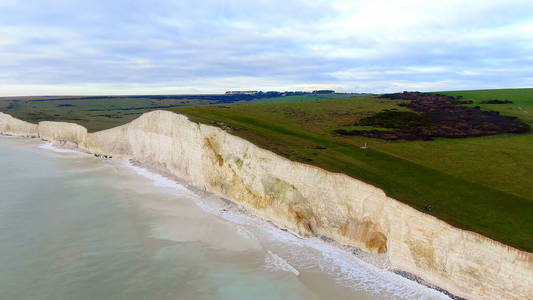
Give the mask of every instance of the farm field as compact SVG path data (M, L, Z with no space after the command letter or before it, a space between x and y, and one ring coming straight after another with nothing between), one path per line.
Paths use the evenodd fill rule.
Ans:
M89 131L97 131L121 125L129 122L138 117L143 113L156 109L166 108L175 106L202 105L210 102L207 100L170 99L158 100L147 98L101 98L97 97L93 98L77 97L23 97L21 98L14 98L0 99L0 111L10 114L15 117L29 122L36 123L40 121L60 121L77 123L88 128Z
M529 251L533 251L533 160L533 134L505 135L455 139L438 138L432 141L389 141L359 136L344 136L334 133L338 129L353 129L355 121L384 110L404 111L408 109L397 105L406 101L381 99L374 97L359 97L282 103L252 103L236 105L220 105L201 107L173 108L172 111L188 115L192 120L221 127L258 145L293 160L315 165L334 172L341 172L384 189L388 195L461 228L474 231L518 248ZM515 115L528 121L527 113L516 111ZM530 105L533 100L523 99L522 106ZM369 151L359 148L365 144L369 145ZM431 211L424 210L427 205L433 206Z
M34 123L45 120L54 121L74 122L86 127L91 132L106 129L127 123L146 112L158 109L167 109L173 107L202 106L224 103L273 102L298 101L320 99L326 99L344 96L346 94L305 94L307 95L261 98L253 96L231 95L158 95L136 96L68 96L46 97L10 97L0 98L0 112L6 112L15 117Z

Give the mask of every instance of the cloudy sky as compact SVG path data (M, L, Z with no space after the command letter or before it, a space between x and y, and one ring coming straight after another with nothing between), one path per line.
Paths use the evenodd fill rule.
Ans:
M533 87L533 0L479 1L402 1L264 0L260 1L160 0L142 1L120 0L42 0L22 1L0 0L0 95L123 94L215 93L239 89L266 90L309 90L327 88L349 92L381 92L411 90L433 91L438 90L512 87Z

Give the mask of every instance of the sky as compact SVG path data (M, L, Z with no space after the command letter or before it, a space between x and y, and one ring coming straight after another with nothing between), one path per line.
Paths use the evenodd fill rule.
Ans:
M533 0L481 1L429 1L407 0L402 1L242 0L211 1L207 0L161 1L101 0L41 0L23 1L0 0L0 96L45 95L154 94L219 93L229 90L298 90L333 89L340 92L369 92L378 93L408 90L431 91L492 88L533 87Z

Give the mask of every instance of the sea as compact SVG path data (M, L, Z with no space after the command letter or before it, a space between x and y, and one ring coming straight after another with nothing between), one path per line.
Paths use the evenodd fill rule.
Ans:
M244 211L235 204L158 174L133 162L96 158L88 154L56 148L38 139L0 137L0 299L331 299L450 299L443 293L408 279L372 262L372 257L337 245L321 238L302 239Z

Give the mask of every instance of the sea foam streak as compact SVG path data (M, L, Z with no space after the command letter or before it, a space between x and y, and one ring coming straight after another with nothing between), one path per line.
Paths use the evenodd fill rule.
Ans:
M48 150L60 153L80 153L79 151L63 148L56 147L54 146L50 143L44 143L38 146L38 147L42 149Z
M236 227L238 233L242 236L250 240L257 241L257 239L253 233L248 230L245 227L238 225Z
M175 181L141 167L137 166L130 162L127 162L126 166L135 171L139 175L151 180L155 186L159 187L170 188L177 192L181 194L185 194L189 196L193 196L192 192L184 186Z
M268 249L265 257L265 261L267 269L274 270L280 270L293 273L294 275L299 276L300 272L285 260L276 254L272 252Z

